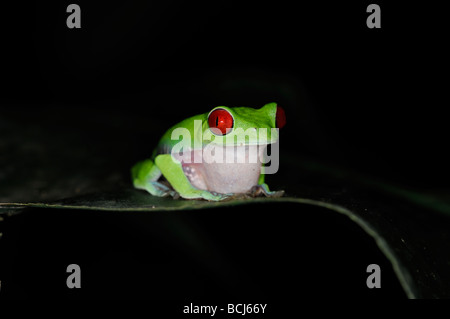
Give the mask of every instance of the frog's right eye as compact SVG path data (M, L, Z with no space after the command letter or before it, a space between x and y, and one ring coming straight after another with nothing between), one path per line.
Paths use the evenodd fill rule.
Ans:
M280 129L285 126L286 122L286 117L285 112L283 108L279 106L277 106L276 117L276 127Z
M233 117L230 112L224 109L219 108L214 110L209 114L208 119L208 123L211 130L214 134L219 135L225 135L229 133L233 129L234 121Z

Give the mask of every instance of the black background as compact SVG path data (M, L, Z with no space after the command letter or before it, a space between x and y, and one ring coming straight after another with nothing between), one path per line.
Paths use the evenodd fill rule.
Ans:
M274 2L243 3L235 1L214 1L201 3L165 1L77 1L82 11L82 29L67 29L66 24L68 1L2 4L1 35L2 60L0 108L39 120L49 112L61 124L73 116L89 117L92 112L100 113L106 122L113 118L157 120L168 125L218 105L259 107L273 100L283 106L287 115L287 126L283 131L281 147L297 156L334 164L420 190L448 189L448 169L446 99L441 99L447 83L444 61L445 21L438 5L421 3L377 1L382 11L382 29L367 29L366 22L368 1ZM92 247L88 242L97 236L95 232L106 219L114 226L101 235L113 239L115 230L123 221L132 222L119 214L111 220L98 213L94 214L80 244L73 237L83 224L75 215L64 218L76 222L64 231L55 231L52 225L65 222L48 213L39 212L43 219L34 220L57 237L68 239L66 255L54 257L66 244L47 249L43 255L32 255L36 248L21 237L10 239L9 254L18 254L18 260L49 260L39 267L48 277L21 277L16 287L22 287L33 278L38 281L30 289L10 291L10 296L32 296L87 297L162 297L145 288L154 283L154 277L142 275L150 261L131 259L135 263L122 266L135 281L127 282L123 274L112 286L110 279L117 276L117 267L112 270L104 265L118 261L112 257L94 257L97 250L106 251L101 242ZM303 264L302 277L292 285L313 297L321 294L331 279L335 280L327 296L404 296L392 274L387 275L392 288L378 293L357 285L367 277L363 267L375 259L379 264L388 265L372 242L360 242L353 248L346 240L361 230L339 218L331 223L349 231L338 244L349 248L334 254L309 257L321 261L313 266ZM255 252L256 260L244 255L246 250L252 250L251 242L245 248L237 241L226 241L226 224L204 235L227 251L244 250L230 259L252 266L259 264L276 264L277 273L283 274L283 268L273 260L264 260L264 250ZM67 277L62 266L73 260L67 254L77 256L90 272L92 287L78 292L68 292L59 280ZM259 290L257 277L265 274L249 267L238 274L253 273L240 296L262 298L276 296L273 291L285 289L281 296L287 296L292 286L282 285L273 277L266 283L270 288ZM158 137L144 134L129 143L140 151L130 155L132 162L150 153ZM247 218L235 238L244 238L249 229L259 238L265 238L262 247L270 247L270 239L253 229L250 222L262 217L261 225L271 225L271 218L266 215ZM142 250L134 236L130 234L112 244L122 247L112 253L123 252L125 259ZM179 288L192 286L193 282L185 282L175 291L162 291L163 298L181 298L193 292ZM33 238L33 216L24 214L15 226L28 231L28 238ZM356 255L360 256L353 270L346 264L337 267L334 261ZM208 229L208 216L193 212L191 219ZM202 277L210 291L221 291L220 284ZM186 281L193 270L186 269L174 278ZM216 294L219 299L230 295L234 288L232 282L225 292ZM312 223L331 217L318 210ZM186 262L181 255L173 253L174 263ZM55 238L51 236L36 244L40 247ZM332 265L344 276L331 275ZM279 234L286 230L271 228L271 232ZM317 243L332 241L324 235ZM288 240L290 253L297 248ZM132 245L131 252L125 253L127 244ZM140 280L145 284L136 286L131 283ZM282 277L283 283L290 282L292 278ZM254 207L255 213L262 212L262 207ZM155 286L163 288L164 282L158 281ZM16 273L27 273L25 266ZM192 293L201 299L208 296ZM366 247L365 256L359 247ZM200 285L195 292L203 292Z
M124 116L157 117L170 125L193 114L202 113L216 105L259 107L273 100L286 108L289 125L283 137L290 150L301 155L310 155L342 164L409 185L429 188L446 185L447 142L445 107L443 92L446 85L445 38L443 14L438 5L410 2L378 3L382 8L382 29L368 29L366 23L368 2L299 2L294 4L266 2L246 3L229 1L194 3L188 2L112 1L78 2L82 9L82 29L67 29L66 24L68 1L47 2L5 4L2 22L2 107L27 107L27 112L33 111L38 122L41 108L52 106L57 109L62 121L73 112L89 114L90 109L103 109L106 119L113 110Z

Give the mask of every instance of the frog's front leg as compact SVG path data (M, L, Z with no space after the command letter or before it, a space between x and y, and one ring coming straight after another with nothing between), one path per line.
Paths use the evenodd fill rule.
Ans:
M177 161L172 158L171 154L162 154L155 157L155 162L161 172L175 190L182 197L186 199L197 199L202 198L206 200L219 201L227 198L231 195L225 194L221 194L198 189L192 186L192 185L184 173L181 163Z
M158 181L161 175L161 171L155 164L152 160L148 159L140 162L133 166L132 171L131 170L132 176L133 184L135 188L145 190L154 196L163 197L169 196L176 197L176 192Z
M257 185L253 187L252 188L250 192L251 196L255 196L253 197L259 196L262 194L266 196L267 197L281 197L284 195L284 191L283 190L279 191L270 191L268 186L266 183L262 183L264 184Z
M270 191L270 190L268 186L265 182L264 165L262 168L262 172L260 176L258 181L258 185L254 186L249 193L253 196L258 196L261 194L265 195L267 197L281 197L285 194L283 190L279 191Z

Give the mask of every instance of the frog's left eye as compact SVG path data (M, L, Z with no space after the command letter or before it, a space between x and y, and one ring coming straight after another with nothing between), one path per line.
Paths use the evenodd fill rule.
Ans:
M214 134L219 135L225 135L229 133L232 129L234 124L234 120L233 117L230 112L224 109L214 109L209 115L208 118L208 123L210 128Z

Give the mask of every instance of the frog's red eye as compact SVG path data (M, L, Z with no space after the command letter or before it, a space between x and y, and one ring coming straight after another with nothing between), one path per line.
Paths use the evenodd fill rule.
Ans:
M276 120L276 127L281 129L281 128L285 126L286 122L286 118L284 109L282 107L278 106L277 105Z
M212 129L213 133L217 135L225 135L230 132L233 127L234 121L233 116L227 110L218 108L220 109L216 109L209 114L208 118L208 122L210 129Z

